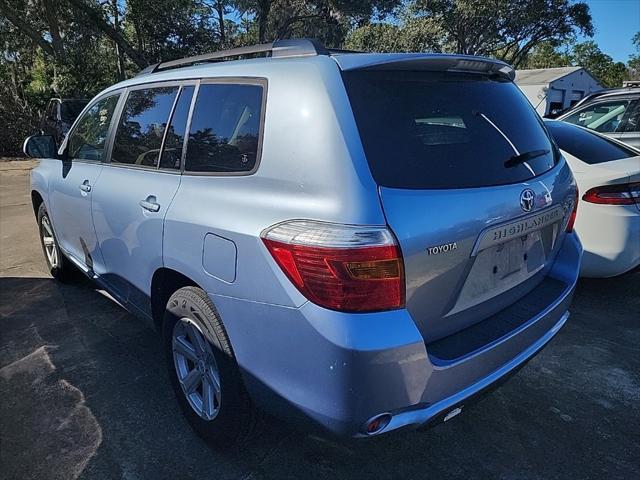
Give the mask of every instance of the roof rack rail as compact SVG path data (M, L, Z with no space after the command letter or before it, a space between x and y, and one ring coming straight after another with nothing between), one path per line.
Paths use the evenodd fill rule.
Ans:
M140 71L136 76L145 75L169 69L202 63L232 60L264 54L264 56L268 56L280 58L293 57L323 55L329 55L330 51L325 48L321 43L313 39L286 39L282 40L277 40L272 43L261 44L224 50L155 64L149 66Z

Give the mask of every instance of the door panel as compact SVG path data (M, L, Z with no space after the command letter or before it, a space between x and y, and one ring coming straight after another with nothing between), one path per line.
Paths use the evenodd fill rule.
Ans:
M96 100L83 114L62 146L66 158L61 163L60 172L50 182L50 201L54 225L61 247L66 253L89 269L99 273L104 270L104 263L99 251L92 219L91 201L94 187L103 168L102 161L105 157L114 113L121 94L117 93Z
M153 170L126 168L106 165L93 192L93 214L97 237L105 262L106 270L102 276L124 301L129 301L145 312L149 312L148 297L150 293L150 284L154 271L162 266L162 246L164 217L180 183L180 174Z
M180 184L181 176L179 171L182 145L178 138L184 129L194 87L165 84L146 86L129 90L116 130L109 164L105 166L93 194L92 205L96 233L105 262L106 270L102 277L122 300L128 302L147 314L151 313L149 298L152 277L155 271L163 265L162 257L164 218ZM179 161L161 162L167 152L167 147Z
M64 251L89 269L99 272L102 268L103 262L98 247L92 220L91 207L92 190L98 179L103 167L101 163L81 162L66 162L60 162L60 171L51 181L50 202L52 218L60 245Z

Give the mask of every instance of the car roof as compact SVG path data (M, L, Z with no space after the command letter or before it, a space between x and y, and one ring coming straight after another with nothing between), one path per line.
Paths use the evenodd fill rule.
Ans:
M481 57L461 55L413 53L367 53L333 49L327 49L317 41L312 39L291 39L276 41L272 43L237 48L189 57L151 65L140 72L137 76L108 88L104 92L151 82L222 76L266 76L270 72L284 64L317 62L319 64L329 59L342 70L371 69L391 68L401 70L430 70L478 73L497 75L513 80L516 74L511 66L498 60Z
M594 92L584 97L575 107L581 106L594 101L602 99L617 98L621 96L635 98L640 97L640 87L632 86L633 87L628 87L605 89Z

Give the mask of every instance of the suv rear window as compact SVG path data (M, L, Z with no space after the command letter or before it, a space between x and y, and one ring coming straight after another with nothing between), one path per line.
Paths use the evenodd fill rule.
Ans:
M589 164L596 164L636 156L639 154L632 150L600 136L592 133L582 128L560 121L545 121L546 125L559 147L563 150L583 161Z
M479 75L456 74L439 72L374 71L344 72L344 79L369 165L375 180L379 185L398 188L430 189L478 187L522 182L548 171L557 163L557 154L538 117L524 96L512 82ZM517 156L521 154L521 161L508 161Z

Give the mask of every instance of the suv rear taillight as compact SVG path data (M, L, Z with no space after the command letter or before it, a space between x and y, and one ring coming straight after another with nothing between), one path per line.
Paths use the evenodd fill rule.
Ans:
M607 185L593 188L587 191L582 198L587 202L596 204L617 205L629 205L640 204L640 183L630 183L626 184Z
M312 302L329 309L351 312L368 312L402 308L405 302L405 286L403 262L400 250L394 236L386 227L341 225L312 221L294 220L275 225L262 232L261 236L267 248L281 269L304 296Z
M573 201L573 205L571 207L571 212L565 229L567 233L573 232L574 227L576 219L579 200L579 192L577 186L575 192Z

